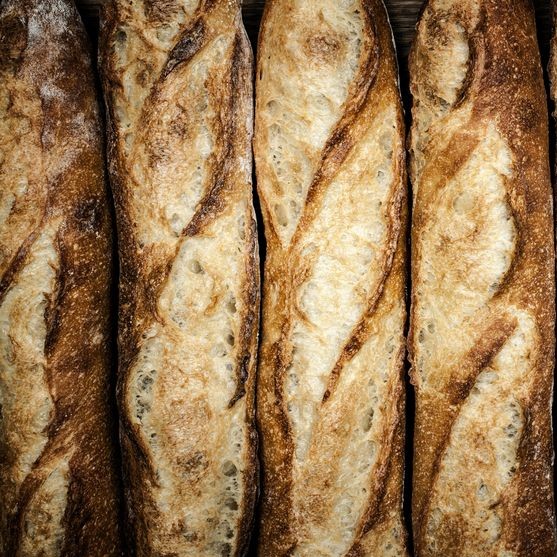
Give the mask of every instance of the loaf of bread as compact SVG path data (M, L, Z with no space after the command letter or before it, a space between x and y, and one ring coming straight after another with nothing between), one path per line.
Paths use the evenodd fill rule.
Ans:
M262 512L259 551L260 556L404 556L406 539L401 519L404 417L404 390L402 375L405 346L403 331L405 319L404 286L405 175L404 130L392 36L386 12L381 0L323 0L308 2L269 0L266 5L260 34L256 78L255 158L259 191L264 218L267 253L265 268L262 339L258 383L258 421L262 439Z
M109 123L109 163L116 205L121 263L118 390L128 522L137 555L241 556L248 542L257 487L256 436L254 422L254 387L259 305L259 271L256 224L252 202L252 52L242 24L239 0L154 0L136 1L118 0L108 5L101 31L101 62Z
M413 103L413 123L411 141L411 174L414 196L412 239L412 299L410 340L412 379L416 389L416 409L413 487L413 521L416 552L420 556L554 556L557 551L553 502L551 412L555 311L553 219L548 154L548 118L531 0L428 0L419 22L409 65Z
M110 331L111 225L108 211L101 126L88 46L79 16L71 0L5 0L0 9L0 216L0 555L7 557L120 556L119 489L115 451L117 440L111 400Z

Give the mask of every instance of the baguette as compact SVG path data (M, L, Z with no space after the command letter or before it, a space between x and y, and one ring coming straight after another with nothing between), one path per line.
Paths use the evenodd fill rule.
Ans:
M115 457L116 439L110 393L110 337L111 224L108 209L101 124L85 32L72 1L66 0L5 0L0 10L0 189L0 554L4 556L120 556L119 487Z
M403 332L405 317L404 286L405 174L404 129L392 35L384 6L380 0L318 1L303 3L288 0L268 0L260 31L256 85L256 126L254 146L259 194L264 218L267 253L265 265L262 340L258 381L258 423L262 438L262 511L259 553L262 557L287 556L398 556L406 554L406 538L401 518L404 412L403 361L406 347Z
M552 556L556 554L555 515L553 506L551 412L555 312L554 255L551 186L548 160L548 126L546 100L537 44L533 7L529 0L429 0L421 16L409 64L413 102L413 122L411 140L411 176L414 194L412 238L412 303L409 341L416 401L413 491L413 522L416 551L418 556Z
M101 63L109 120L109 163L116 204L121 266L118 394L129 528L137 555L242 556L248 542L257 484L256 437L254 425L254 387L259 304L257 234L252 199L251 171L252 101L252 54L242 23L239 1L222 0L154 0L136 3L118 0L106 9L101 35Z

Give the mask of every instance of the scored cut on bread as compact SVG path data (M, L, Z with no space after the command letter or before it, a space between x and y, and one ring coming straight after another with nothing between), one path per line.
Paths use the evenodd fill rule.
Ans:
M409 64L413 102L413 122L410 145L414 202L412 236L412 303L409 341L416 401L413 489L413 529L417 555L460 556L547 556L556 554L555 517L553 505L551 411L555 310L553 219L549 168L547 107L537 42L533 8L529 0L429 0L421 16Z
M242 24L238 0L183 0L131 2L120 0L106 7L101 30L101 64L109 121L109 163L116 205L121 267L119 343L120 359L118 390L128 523L137 555L241 555L248 542L256 490L256 436L254 426L254 389L259 293L257 237L251 187L252 85L252 52Z
M262 446L262 497L258 555L268 557L290 555L405 555L406 537L401 518L404 412L403 364L405 348L404 260L406 199L404 129L392 35L384 6L379 0L312 1L268 0L260 31L256 77L256 120L254 144L258 188L264 220L267 250L264 278L262 341L258 374L258 420Z
M4 0L0 9L0 197L0 554L6 556L121 556L119 481L117 475L115 420L111 394L110 335L110 293L112 257L111 222L108 207L101 122L86 34L74 4L69 0Z

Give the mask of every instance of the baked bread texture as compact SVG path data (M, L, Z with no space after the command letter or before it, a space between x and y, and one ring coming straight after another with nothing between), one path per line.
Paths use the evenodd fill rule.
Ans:
M118 0L107 6L101 33L101 62L109 123L109 163L116 205L121 266L118 394L128 519L137 555L242 556L248 542L257 484L256 437L254 421L254 387L259 304L257 234L252 199L252 52L242 24L238 0L154 0L134 1Z
M416 409L413 488L413 522L417 556L552 556L556 554L555 517L553 504L551 410L555 312L553 228L546 99L537 43L533 8L529 0L429 0L421 14L409 66L413 99L413 122L410 145L414 203L412 237L412 305L409 343L412 363L412 380L416 389Z
M550 54L548 68L548 72L550 84L550 96L553 103L553 120L554 124L557 124L557 112L556 108L557 92L557 1L553 0L551 4L552 10L552 35L550 41Z
M260 556L404 556L406 537L401 519L404 412L402 371L405 349L403 331L405 319L404 286L405 175L404 130L392 36L384 5L378 0L317 1L271 0L266 5L260 34L256 78L256 122L254 146L259 194L264 218L267 250L264 278L262 342L258 379L258 420L262 445L262 514L259 545Z
M4 0L0 9L0 232L0 554L4 556L120 556L119 489L115 459L116 440L110 390L110 324L111 237L100 117L85 32L72 1L64 0Z

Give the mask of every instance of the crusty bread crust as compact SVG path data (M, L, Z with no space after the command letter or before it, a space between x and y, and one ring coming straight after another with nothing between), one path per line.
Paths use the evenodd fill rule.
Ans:
M256 79L256 126L254 146L258 185L265 225L267 252L265 267L262 341L258 379L258 422L262 438L262 514L258 552L262 557L336 555L397 556L405 554L406 538L401 519L404 411L402 370L405 348L404 265L405 185L404 128L392 38L385 8L380 0L299 2L291 0L270 0L266 5L260 33Z
M111 239L101 127L88 46L78 12L69 0L6 0L0 9L0 208L0 554L4 556L115 556L121 554L115 427L110 402L110 311Z
M529 0L429 0L420 19L410 61L411 88L414 100L411 145L411 176L414 190L411 324L409 340L417 402L414 459L413 512L414 536L417 555L468 556L551 556L557 554L553 500L551 415L552 375L554 360L554 249L546 100L536 37L533 8Z
M555 109L557 96L557 1L552 0L552 14L553 32L550 41L550 55L549 59L548 70L550 85L550 96L553 103L553 110L554 108L553 116L554 124L557 124L557 110Z
M101 34L101 63L109 120L109 162L116 203L121 266L119 350L120 364L118 393L129 526L137 555L243 555L248 541L257 486L254 386L259 304L257 233L252 201L252 53L242 25L239 2L227 0L148 0L132 2L120 0L107 7Z

